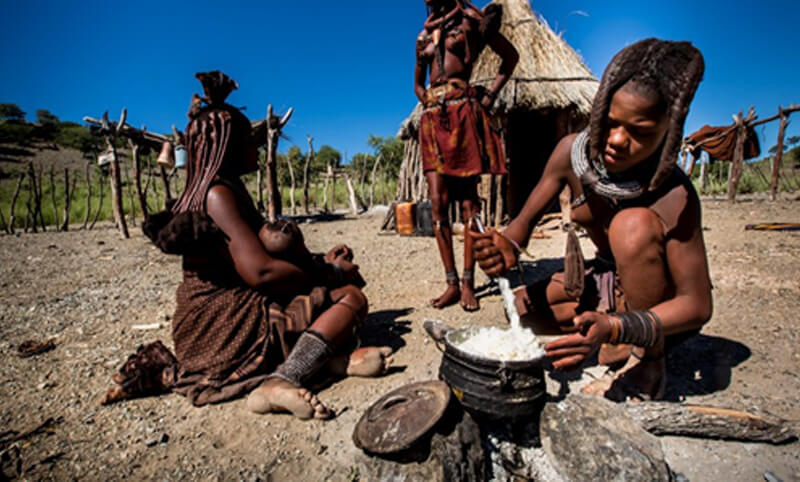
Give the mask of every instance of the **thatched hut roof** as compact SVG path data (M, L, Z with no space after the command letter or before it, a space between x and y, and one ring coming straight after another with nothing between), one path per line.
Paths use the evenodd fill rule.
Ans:
M528 0L492 0L494 4L502 5L503 11L503 20L501 32L517 49L520 59L512 77L498 96L499 104L506 112L569 108L574 107L579 114L588 115L599 81L586 66L580 57L566 42L563 38L553 32L544 19L534 14ZM477 61L472 74L472 83L489 86L499 69L500 57L487 47ZM419 103L401 128L401 136L408 133L409 123L416 127L421 110Z

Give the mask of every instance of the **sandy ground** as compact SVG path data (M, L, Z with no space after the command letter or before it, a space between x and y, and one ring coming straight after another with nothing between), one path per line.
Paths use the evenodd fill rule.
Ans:
M44 432L16 443L26 479L132 479L358 480L356 461L362 456L351 440L352 429L364 410L383 394L406 383L436 378L440 354L421 329L423 319L436 318L455 326L504 324L502 304L495 291L481 297L482 311L468 315L455 306L439 312L426 306L427 300L443 290L443 273L432 239L379 235L380 215L303 225L305 237L316 251L343 241L352 246L366 280L371 313L364 332L366 344L389 343L397 349L394 373L378 380L346 379L323 390L320 396L341 415L329 422L301 422L284 415L259 416L248 413L243 400L197 409L180 396L170 395L99 407L97 400L109 385L109 377L138 345L160 339L171 345L170 324L175 289L180 279L180 259L161 254L134 228L132 239L123 242L110 226L90 231L0 236L0 347L4 361L0 370L0 432L29 430L51 417L61 421ZM668 398L771 413L789 419L800 420L800 335L796 327L800 298L800 233L743 231L745 223L771 221L798 221L799 202L783 201L774 204L747 198L733 206L720 200L704 199L704 225L714 288L715 314L701 335L670 354ZM800 442L782 446L662 437L662 443L670 467L692 480L761 480L767 470L785 480L800 480ZM529 280L557 267L564 247L564 233L556 229L544 231L550 238L532 241L531 250L539 257L527 276ZM21 341L55 339L56 349L33 358L19 358L15 352ZM156 330L137 330L134 325L160 323ZM548 384L552 396L558 393L558 382L552 378ZM478 285L487 282L483 273L477 274Z

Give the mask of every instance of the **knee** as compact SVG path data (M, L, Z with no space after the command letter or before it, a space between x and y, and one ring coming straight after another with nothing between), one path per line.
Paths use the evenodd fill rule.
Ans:
M361 289L353 285L347 285L339 289L344 290L344 296L339 300L342 302L347 304L352 310L358 314L359 320L363 320L366 316L368 312L368 300L367 298Z
M446 211L448 203L447 197L437 192L438 193L431 193L430 197L432 214L434 216L439 216L441 220L441 218L447 215Z
M657 215L651 210L647 208L629 208L620 212L613 218L609 228L609 241L614 258L619 262L647 257L659 256L664 242L663 226Z

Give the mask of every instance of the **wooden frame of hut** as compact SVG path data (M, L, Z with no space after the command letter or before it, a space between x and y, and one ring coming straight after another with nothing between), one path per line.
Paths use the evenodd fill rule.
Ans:
M501 32L519 51L520 59L512 77L498 95L496 110L503 121L510 179L487 175L482 176L479 190L482 206L482 216L485 223L499 225L507 217L516 215L540 178L549 155L562 137L585 127L588 123L591 105L599 83L577 53L558 35L551 30L544 19L534 13L528 0L493 0L504 9ZM427 199L427 187L422 171L418 132L421 105L417 104L410 116L402 123L398 136L405 141L405 153L400 172L397 195L398 200L417 201ZM476 61L471 80L474 85L489 86L498 71L500 59L488 46Z

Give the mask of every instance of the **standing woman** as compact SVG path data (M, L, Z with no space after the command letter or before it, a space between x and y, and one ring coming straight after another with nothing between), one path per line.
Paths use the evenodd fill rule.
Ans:
M505 156L500 131L493 124L488 112L501 88L507 83L518 61L518 55L514 47L499 31L502 13L499 7L490 6L482 12L466 0L424 0L430 13L418 38L416 48L415 93L424 107L420 122L419 137L424 171L429 188L436 239L445 269L447 290L431 302L432 307L443 308L459 301L465 311L476 311L479 307L474 291L474 262L470 236L465 236L465 255L462 282L460 287L454 259L451 227L448 221L448 206L451 199L460 201L466 230L473 229L472 222L478 212L477 179L481 173L505 174ZM489 89L470 85L469 81L474 63L486 44L503 59L499 71ZM426 89L425 82L430 70L430 85Z

